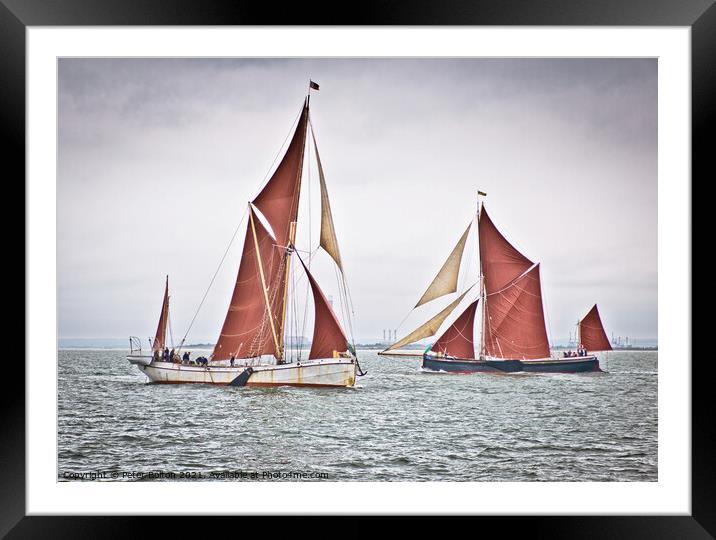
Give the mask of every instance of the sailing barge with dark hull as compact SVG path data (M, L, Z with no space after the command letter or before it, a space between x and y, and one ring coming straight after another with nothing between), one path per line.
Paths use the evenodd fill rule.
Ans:
M479 276L477 282L468 288L446 307L418 328L380 353L385 356L409 344L435 335L472 290L478 285L478 295L422 354L422 367L426 370L450 373L572 373L601 371L598 358L586 350L594 352L611 349L595 305L578 324L580 352L559 358L552 357L546 328L541 290L540 265L530 260L509 243L493 223L482 202L478 200L477 213L431 284L413 309L440 297L457 292L458 276L468 236L473 225L477 227L477 239L479 246ZM475 354L474 330L479 309L479 324L478 354Z
M274 386L351 387L360 373L354 345L349 341L329 301L311 272L310 261L305 264L295 247L300 196L305 154L313 150L320 183L321 206L320 247L333 259L344 320L350 328L351 308L322 166L309 113L310 91L304 101L290 141L281 160L269 180L247 209L248 218L242 254L234 289L219 337L210 357L199 362L180 357L183 339L176 356L166 354L166 330L168 318L168 282L156 337L152 344L152 356L133 349L127 359L154 383L199 383L241 386ZM289 328L288 313L298 314L295 303L296 281L307 277L314 306L314 328L310 351L306 357L287 345ZM291 263L297 257L302 274L297 277ZM310 88L317 90L319 86L311 81ZM309 257L318 251L311 246Z

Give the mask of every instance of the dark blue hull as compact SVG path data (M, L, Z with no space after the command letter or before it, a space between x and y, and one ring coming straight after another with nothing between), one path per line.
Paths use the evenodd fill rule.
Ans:
M424 355L422 368L436 371L442 371L452 373L468 373L483 372L506 373L522 371L522 362L515 360L480 360L458 359L436 358Z
M481 372L504 373L522 372L539 373L567 373L600 372L599 361L595 356L530 361L510 360L484 360L441 358L424 355L422 367L429 370L453 373L476 373Z
M601 372L598 359L594 356L587 356L585 357L579 357L565 358L535 361L522 361L523 371L527 372L544 373L571 373L594 372Z

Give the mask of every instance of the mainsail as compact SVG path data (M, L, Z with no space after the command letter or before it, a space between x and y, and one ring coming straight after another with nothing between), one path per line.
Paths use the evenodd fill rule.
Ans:
M323 292L305 264L299 257L310 283L314 301L314 328L311 349L309 355L309 359L323 358L329 358L333 356L334 352L346 352L348 349L348 341L335 314Z
M432 351L457 358L469 359L473 359L475 354L474 347L473 334L476 310L479 300L477 300L468 306L466 310L458 317L438 339L431 348Z
M169 298L168 291L168 276L167 276L161 312L157 329L152 347L152 352L164 349L166 341L166 333L168 321Z
M441 268L423 295L415 306L416 308L430 301L442 296L455 292L457 289L457 283L461 261L466 242L472 223L472 221L465 231Z
M494 225L483 205L479 218L480 261L483 278L485 298L483 330L484 352L488 356L512 359L533 359L548 358L550 354L542 303L539 265L532 262L509 243Z
M240 265L234 290L223 326L212 356L212 360L223 360L231 357L246 358L269 354L273 354L278 360L283 356L283 328L286 298L287 252L285 248L292 241L291 234L292 225L297 220L304 151L308 119L308 104L304 102L293 136L281 161L270 179L249 207L249 216ZM263 226L253 207L259 210L271 227L275 237Z
M451 303L428 321L406 336L389 347L384 351L394 350L404 346L434 335L438 330L442 324L457 306L465 296L472 288L471 286Z
M320 183L321 199L321 216L320 239L320 245L333 259L341 271L343 271L342 263L333 221L329 197L326 185L324 173L312 125L311 126L311 133L314 144Z
M268 354L278 356L266 307L266 298L262 290L262 270L267 288L267 296L271 305L270 315L274 318L274 329L278 327L283 311L283 299L284 273L282 269L284 258L282 250L276 248L274 240L250 207L249 217L237 279L226 317L213 353L213 360L229 359L233 354L236 358L248 358Z
M604 330L598 309L596 303L579 323L579 342L589 351L608 351L613 349Z

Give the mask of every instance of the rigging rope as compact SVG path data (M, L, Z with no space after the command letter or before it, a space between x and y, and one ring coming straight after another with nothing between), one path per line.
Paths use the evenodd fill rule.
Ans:
M200 303L180 343L179 348L180 351L194 323L219 272L238 233L242 224L248 213L248 206L247 206L241 219L235 230L219 263L204 294Z

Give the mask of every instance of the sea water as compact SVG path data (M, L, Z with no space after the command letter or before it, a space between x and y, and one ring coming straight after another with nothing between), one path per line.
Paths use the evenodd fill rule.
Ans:
M419 358L382 358L373 351L359 351L360 366L369 373L353 389L269 388L236 388L196 384L176 385L147 384L146 377L126 361L122 350L60 350L58 370L58 480L63 481L89 480L372 481L657 481L657 352L617 351L601 356L604 373L574 374L485 374L459 375L421 372Z

